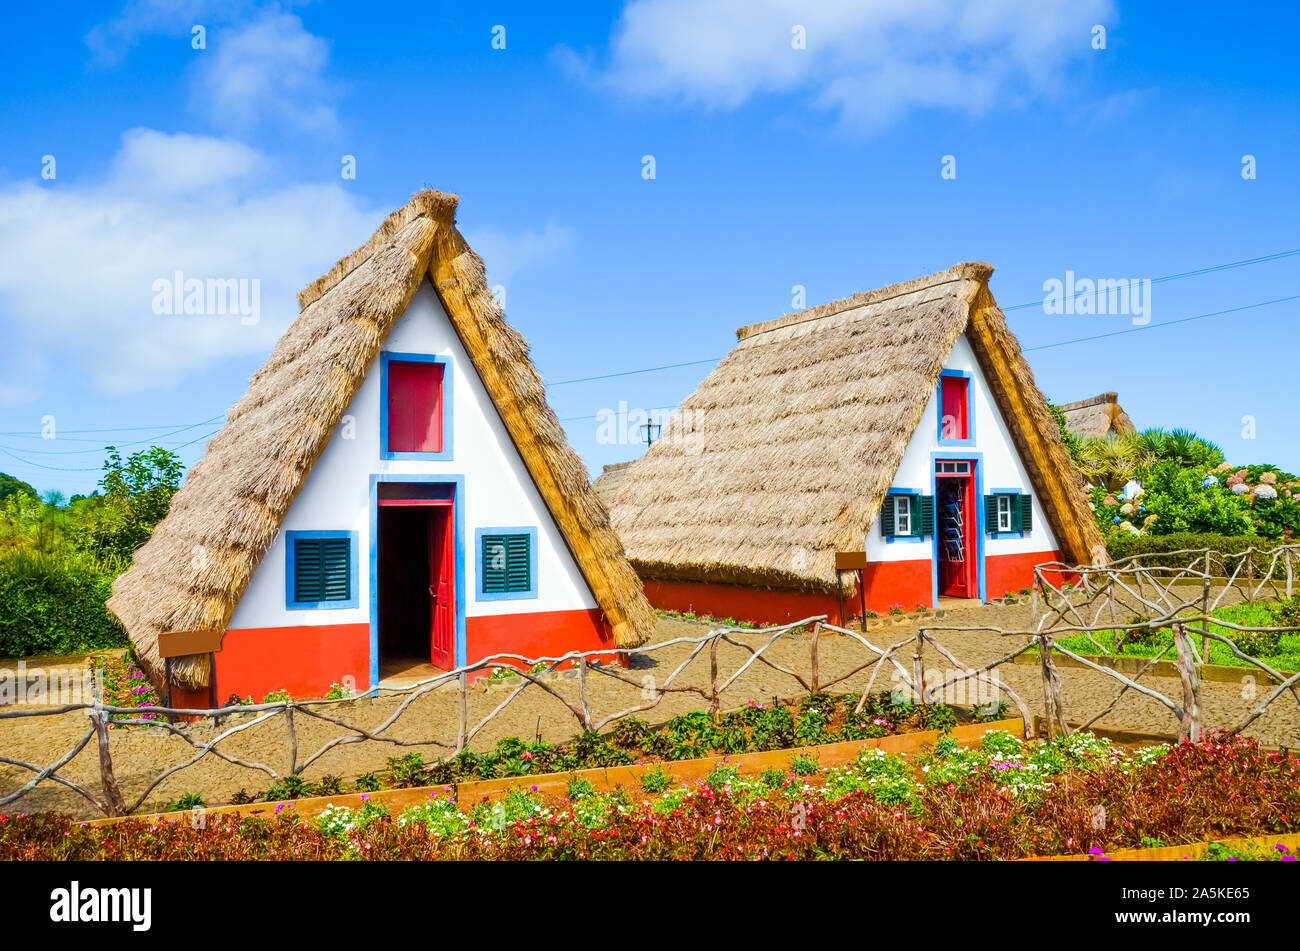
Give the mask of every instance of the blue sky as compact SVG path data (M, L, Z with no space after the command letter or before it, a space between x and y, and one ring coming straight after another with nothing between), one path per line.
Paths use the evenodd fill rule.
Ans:
M793 287L806 288L806 307L976 258L995 265L991 288L1004 307L1039 301L1052 278L1152 279L1300 249L1300 92L1292 49L1300 14L1289 5L1025 0L895 0L871 4L645 0L616 4L358 4L133 0L124 6L66 3L56 18L28 4L10 10L0 43L5 95L0 102L0 468L45 490L88 491L97 481L105 443L169 446L191 463L295 313L294 292L367 237L383 215L424 185L460 194L459 224L505 292L508 317L525 334L572 442L592 469L637 455L636 442L609 442L597 418L605 410L671 410L733 344L735 327L794 310ZM1060 403L1115 388L1137 425L1185 426L1221 443L1231 461L1300 468L1293 371L1300 254L1153 284L1149 322L1137 330L1132 315L1050 315L1036 304L1008 311L1043 392ZM152 281L175 273L260 280L259 321L154 314ZM681 363L694 365L574 384L564 381ZM342 178L343 156L355 156L356 179ZM1064 346L1050 345L1125 330L1135 332ZM1162 327L1172 321L1232 309L1234 313ZM1254 156L1255 178L1243 178L1243 156Z

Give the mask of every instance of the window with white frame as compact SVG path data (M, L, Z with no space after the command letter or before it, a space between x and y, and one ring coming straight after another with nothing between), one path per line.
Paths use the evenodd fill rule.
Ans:
M1017 500L1012 495L997 495L997 532L1011 532L1013 528L1013 502Z
M911 519L911 497L906 495L893 495L892 500L894 515L894 534L903 536L912 534Z

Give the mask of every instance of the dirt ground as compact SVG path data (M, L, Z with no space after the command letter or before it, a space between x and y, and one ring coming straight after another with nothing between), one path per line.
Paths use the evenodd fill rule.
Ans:
M451 684L417 698L383 736L415 744L404 746L367 740L333 746L302 771L310 781L330 774L348 779L383 768L388 757L418 751L430 763L449 753L456 740L459 715L458 690ZM161 772L196 755L190 743L160 728L114 729L110 743L115 772L129 806ZM554 697L531 685L490 721L470 742L471 750L488 750L503 736L518 736L562 743L581 727L572 712ZM0 720L0 755L41 765L55 761L78 742L89 726L85 711L58 715ZM226 762L211 754L169 778L147 795L143 808L159 806L188 792L200 792L208 804L227 802L241 787L255 793L266 789L273 779L263 771ZM229 718L217 729L208 722L183 726L190 739L204 743L225 730L246 726L217 746L225 754L287 773L290 760L285 717L247 727L253 715ZM594 672L589 675L590 708L595 720L643 703L642 686L649 677L661 682L688 656L693 645L679 644L634 659L632 670L615 669L635 683L628 685ZM1122 685L1096 671L1061 667L1060 671L1068 718L1083 722L1106 708ZM1176 734L1175 716L1160 703L1130 690L1097 726L1156 734ZM723 693L723 709L802 693L795 679L756 661ZM1202 683L1203 719L1208 726L1234 726L1271 688L1258 686L1254 695L1240 683ZM935 635L962 663L977 668L1013 651L1024 640L987 631L943 631ZM1031 615L1027 604L959 607L927 625L1027 628ZM1269 745L1300 746L1300 705L1286 693L1247 732ZM98 811L74 790L50 781L0 811L62 810L91 818ZM852 638L823 634L819 675L824 684L866 662L872 655ZM390 716L406 698L381 695L325 708L321 711L364 728L374 728ZM1036 716L1045 712L1039 667L1005 664L999 673ZM297 764L301 764L346 729L297 712ZM810 637L784 634L763 656L808 676ZM512 687L481 681L470 690L468 721L471 729L509 697ZM59 772L102 797L94 740ZM640 717L656 723L706 704L696 693L672 693ZM867 639L879 648L916 634L916 620L868 628ZM709 629L703 625L661 618L656 643L679 637L701 637ZM705 686L710 678L707 648L679 674L674 685ZM31 779L31 771L0 764L0 796L9 795ZM719 672L724 680L749 658L748 652L724 643L719 650ZM1177 679L1145 677L1140 681L1179 702L1182 694ZM838 693L866 687L870 669L830 687ZM566 697L577 698L577 679L559 677L549 682ZM951 668L951 663L928 647L923 656L926 667ZM873 689L888 689L897 684L889 669L880 673ZM765 639L751 633L737 637L755 648ZM911 648L900 659L910 667Z

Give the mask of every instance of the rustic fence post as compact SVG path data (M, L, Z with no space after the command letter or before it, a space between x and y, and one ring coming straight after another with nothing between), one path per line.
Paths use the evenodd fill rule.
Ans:
M1293 568L1290 548L1286 552L1286 580L1285 594L1288 599L1293 596Z
M126 815L125 803L114 773L109 744L109 714L100 704L96 704L95 708L90 714L97 737L102 786L104 793L108 817L114 817Z
M1044 696L1046 734L1050 740L1054 735L1054 721L1063 736L1068 736L1071 732L1066 720L1059 672L1055 664L1053 654L1053 639L1051 635L1039 635L1040 658Z
M1173 627L1176 650L1176 662L1183 690L1183 716L1180 722L1180 739L1194 742L1200 737L1200 716L1198 692L1198 677L1195 665L1188 656L1188 647L1182 623L1175 623Z
M465 748L468 720L468 702L467 671L461 670L457 677L459 692L459 714L458 735L456 747L456 754L463 752Z
M917 634L913 658L913 688L919 704L924 707L927 703L924 679L922 652L924 633L924 628L919 627Z
M811 682L810 693L818 693L819 685L819 639L822 627L821 622L816 622L812 634L810 652L810 684Z
M289 775L297 775L297 740L293 709L295 708L291 699L286 701L285 712L289 746Z
M719 677L718 658L717 653L721 634L715 634L710 643L710 668L711 684L709 714L715 718L720 710Z
M585 655L580 658L579 667L579 698L582 715L582 725L584 730L591 730L591 717L588 703L587 682L588 663Z
M1202 663L1210 664L1208 631L1210 624L1209 620L1211 584L1208 577L1204 580L1202 599L1201 612L1205 619L1202 623L1203 631L1201 639L1201 650L1200 655Z

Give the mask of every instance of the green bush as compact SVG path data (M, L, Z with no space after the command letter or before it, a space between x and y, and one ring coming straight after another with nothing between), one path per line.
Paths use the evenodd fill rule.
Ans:
M104 606L111 591L111 579L84 566L75 558L35 554L28 551L16 550L0 557L0 656L24 657L45 654L70 654L125 646L129 643L124 632Z

